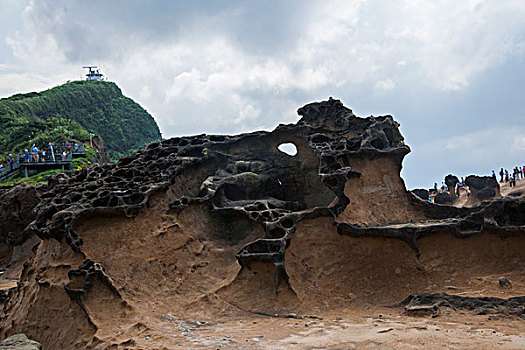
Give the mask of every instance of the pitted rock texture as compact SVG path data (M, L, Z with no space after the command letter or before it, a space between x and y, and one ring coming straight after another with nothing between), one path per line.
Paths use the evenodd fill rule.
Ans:
M387 225L404 223L395 220L375 225L360 226L338 219L352 199L345 192L346 183L362 176L361 171L355 169L354 164L375 163L387 158L398 168L396 176L398 180L402 159L410 151L391 116L361 118L356 116L338 100L331 99L323 102L309 104L297 110L302 119L296 124L280 125L272 132L257 132L235 136L209 135L175 138L151 144L145 149L123 158L115 165L96 165L71 176L60 175L49 181L49 190L42 195L42 202L35 208L36 218L30 226L41 239L64 237L74 251L81 252L83 240L74 230L75 221L80 217L99 214L135 216L146 207L152 194L171 191L173 199L168 208L175 213L194 203L206 203L212 211L226 218L241 215L263 226L265 233L262 237L248 244L238 252L237 259L242 266L254 261L266 261L274 264L276 283L288 280L284 265L285 252L294 234L298 221L320 217L332 217L339 233L356 237L364 235L396 237L405 241L417 251L416 241L419 236L445 229L460 237L481 231L487 224L497 231L507 232L510 226L524 220L518 212L504 223L493 216L506 217L506 208L513 205L522 205L520 201L499 205L492 211L486 208L476 211L442 208L407 197L406 210L412 213L414 220L424 222L413 228L410 224L400 227ZM377 186L366 190L363 194L376 192L392 186L390 176L383 176ZM297 155L291 156L279 151L278 146L283 143L294 143L298 150ZM468 177L474 188L479 183L491 185L490 180ZM448 177L451 186L458 178ZM438 222L425 221L455 218Z
M174 138L153 144L113 164L97 165L73 174L51 178L32 214L32 221L24 231L28 234L35 233L41 240L33 245L26 244L30 255L20 274L20 283L4 306L0 324L0 336L23 332L50 348L153 348L194 346L181 340L180 331L166 332L167 327L177 327L177 318L217 320L225 315L309 313L311 309L330 310L348 306L349 298L387 306L428 287L430 281L444 286L454 272L458 282L477 276L480 265L487 274L512 278L512 292L521 293L519 274L523 259L523 232L525 228L525 199L512 197L494 199L469 209L432 204L407 191L400 174L403 157L410 151L391 116L359 118L337 100L332 99L299 108L301 119L296 124L280 125L272 132L255 132L236 136L206 135ZM292 156L278 150L283 143L293 143L298 151Z
M262 238L247 245L237 256L241 265L254 260L271 261L275 266L278 279L286 275L283 268L284 251L295 230L295 221L323 216L338 216L350 201L344 193L345 182L350 178L360 176L359 172L353 171L350 163L352 158L372 158L386 155L400 161L409 151L398 129L398 125L391 116L358 118L338 100L331 99L325 102L306 105L297 112L304 117L295 125L281 125L272 132L258 132L236 136L204 135L171 139L150 145L145 149L123 158L116 165L96 165L69 177L62 174L49 181L49 192L42 194L42 202L36 207L36 219L30 226L41 238L65 238L74 251L82 251L82 238L75 233L73 226L78 217L97 213L135 215L143 209L152 193L166 190L171 186L176 186L188 170L197 169L203 178L186 178L177 198L170 205L171 210L181 210L192 202L208 203L214 211L225 216L241 213L264 226L266 233ZM298 149L298 156L290 156L278 150L279 144L293 142Z

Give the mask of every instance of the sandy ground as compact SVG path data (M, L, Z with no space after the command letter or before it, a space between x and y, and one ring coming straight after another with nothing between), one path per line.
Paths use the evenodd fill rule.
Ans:
M513 192L521 192L525 191L525 179L520 179L516 181L516 187L510 187L509 183L501 182L499 182L501 195L506 196L512 193Z
M156 328L146 330L133 339L132 348L153 349L339 349L520 349L525 348L525 321L508 318L503 318L493 315L477 316L451 310L444 310L444 314L437 318L427 318L409 317L401 315L399 309L366 306L361 308L342 309L337 312L311 318L298 319L260 316L232 317L224 317L216 321L184 320L168 315L156 322Z

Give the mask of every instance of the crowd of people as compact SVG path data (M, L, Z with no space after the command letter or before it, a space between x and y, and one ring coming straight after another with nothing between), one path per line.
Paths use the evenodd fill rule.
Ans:
M499 183L509 183L509 187L515 187L517 180L525 178L525 165L521 166L515 166L510 173L507 169L501 168L499 172ZM435 196L439 193L446 192L450 193L451 189L449 189L446 183L443 180L440 187L438 183L434 183L433 191ZM465 181L463 177L461 177L461 180L456 184L456 188L454 190L457 196L459 197L460 189L464 188L468 197L470 194L470 189L466 186ZM494 170L492 170L492 176L494 180L498 181L496 174Z
M38 148L34 143L30 149L25 149L23 154L20 155L19 160L21 162L37 162L41 163L46 162L54 162L67 159L68 155L79 150L79 145L77 142L73 142L68 141L57 145L53 142L49 142L47 146ZM16 160L12 154L9 154L7 162L0 163L0 172L6 169L13 171Z
M510 183L509 184L510 187L515 187L516 185L516 181L521 178L521 179L525 178L525 165L523 166L515 166L511 174L507 169L501 168L499 172L500 178L500 182ZM492 171L492 175L496 180L496 175L494 171Z

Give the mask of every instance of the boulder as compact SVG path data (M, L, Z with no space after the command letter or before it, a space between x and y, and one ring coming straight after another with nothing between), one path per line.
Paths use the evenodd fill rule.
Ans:
M11 336L0 342L0 350L41 350L42 348L41 344L33 340L28 339L25 334L18 334Z

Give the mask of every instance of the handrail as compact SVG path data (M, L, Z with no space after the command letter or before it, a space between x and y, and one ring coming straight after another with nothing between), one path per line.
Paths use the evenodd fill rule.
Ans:
M65 143L53 147L53 154L49 153L48 148L44 148L45 156L39 153L36 157L29 152L29 160L25 153L18 153L15 160L12 165L9 163L0 169L0 179L11 176L17 172L22 166L26 167L30 165L42 164L43 165L62 165L65 163L71 163L73 159L73 154L85 154L85 146L83 143L77 144L79 149L75 149L74 145L70 145L69 153L67 151L65 157L63 156L63 152L68 150Z

